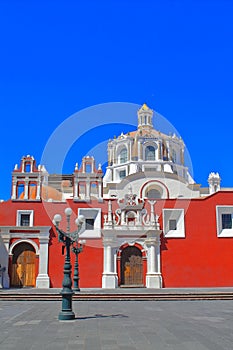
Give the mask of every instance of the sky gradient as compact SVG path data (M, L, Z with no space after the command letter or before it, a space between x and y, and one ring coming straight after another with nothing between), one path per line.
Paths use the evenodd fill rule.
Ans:
M0 0L0 45L1 49L0 62L0 99L1 131L0 144L1 170L0 199L10 199L11 185L11 172L23 155L32 154L39 165L48 140L61 123L74 114L94 105L118 102L140 105L144 103L163 116L176 128L187 146L192 162L195 182L206 186L209 173L214 170L220 173L223 187L233 187L232 173L233 125L233 1L227 0L160 0L130 0L76 1L42 0L38 1L20 0ZM126 129L116 125L111 128L106 126L77 141L76 148L64 163L63 172L72 173L75 165L88 150L107 138L112 138ZM111 123L122 123L124 115L112 117ZM92 126L101 125L101 115L96 115ZM130 115L127 124L136 124L136 116ZM44 164L50 173L56 172L52 164ZM80 125L85 125L86 120L80 117ZM55 162L59 148L53 152ZM69 138L69 134L61 135L61 143L63 138ZM154 117L154 127L158 126ZM80 145L83 138L85 145Z

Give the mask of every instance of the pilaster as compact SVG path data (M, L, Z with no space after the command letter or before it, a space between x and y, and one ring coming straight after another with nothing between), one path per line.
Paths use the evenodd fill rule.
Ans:
M115 242L113 238L113 234L108 232L109 233L105 233L104 240L103 238L104 252L103 270L102 279L102 288L111 289L117 288L118 284L118 278L117 274L115 270L116 263L113 259L117 257L116 256L113 251L113 245L115 245Z
M49 288L50 286L50 279L48 275L48 249L49 237L49 233L43 237L40 237L40 241L39 260L39 271L38 275L36 279L36 287L39 288Z
M154 230L149 233L147 238L145 242L147 249L147 264L146 283L146 287L149 288L162 288L162 277L160 267L161 266L160 259L160 235L162 231L160 230Z

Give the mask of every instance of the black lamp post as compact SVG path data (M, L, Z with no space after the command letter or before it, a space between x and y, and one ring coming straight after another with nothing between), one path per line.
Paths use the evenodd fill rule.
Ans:
M72 310L72 297L74 293L72 289L71 269L72 267L70 261L70 248L72 244L78 240L79 233L82 228L85 219L81 214L75 221L78 227L76 231L70 233L70 217L72 213L72 208L66 208L65 211L67 222L67 232L65 232L59 228L59 224L62 220L61 215L57 214L54 217L53 221L57 231L59 240L61 242L65 245L66 249L66 253L64 267L64 276L62 284L63 288L61 292L62 298L62 309L59 314L58 319L61 320L71 320L75 318L75 314Z
M74 273L73 282L73 291L80 291L79 284L79 267L78 256L83 250L83 246L86 242L85 240L82 240L78 242L77 240L75 243L75 245L73 245L72 250L74 252L75 256Z

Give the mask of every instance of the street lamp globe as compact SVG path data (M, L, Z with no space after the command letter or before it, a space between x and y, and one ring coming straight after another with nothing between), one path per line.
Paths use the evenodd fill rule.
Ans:
M65 209L65 215L69 217L69 215L70 217L72 213L72 209L69 207Z
M55 225L59 225L60 221L61 223L62 218L60 214L55 214L53 219L53 223L54 221Z
M85 217L83 215L79 215L79 216L75 221L76 225L78 226L84 222L85 221Z

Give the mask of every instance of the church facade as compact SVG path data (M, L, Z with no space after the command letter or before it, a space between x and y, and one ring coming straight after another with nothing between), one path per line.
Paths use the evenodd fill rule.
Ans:
M197 184L190 174L184 158L185 146L183 140L175 135L167 135L154 129L153 124L153 112L145 103L138 111L138 126L136 130L111 139L108 144L108 165L104 174L100 165L96 166L94 158L89 156L83 158L80 167L76 164L72 174L49 174L43 165L37 166L34 157L29 155L22 157L20 164L15 166L12 172L12 183L11 198L7 201L0 203L0 263L4 270L2 274L2 283L4 288L33 286L39 288L62 287L65 247L59 242L53 220L54 215L58 213L62 215L61 227L66 230L66 219L64 211L67 207L71 208L70 229L75 231L75 219L81 215L85 217L84 226L78 239L83 249L79 257L80 288L93 288L144 287L149 288L178 287L202 287L233 286L233 189L225 189L220 186L221 179L218 173L210 173L208 180L208 187L204 188ZM75 254L71 253L72 267L75 263Z

